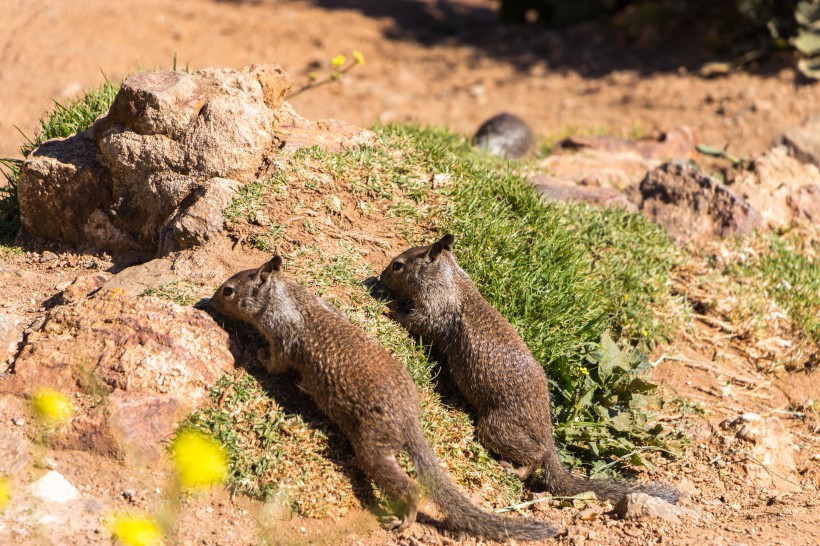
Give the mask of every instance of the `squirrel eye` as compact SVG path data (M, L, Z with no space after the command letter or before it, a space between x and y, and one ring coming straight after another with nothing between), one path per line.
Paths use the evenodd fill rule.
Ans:
M402 269L404 265L403 263L396 261L395 260L392 264L392 270L394 271L398 271Z
M225 287L224 287L222 292L225 297L229 297L233 295L235 291L233 287L227 286Z

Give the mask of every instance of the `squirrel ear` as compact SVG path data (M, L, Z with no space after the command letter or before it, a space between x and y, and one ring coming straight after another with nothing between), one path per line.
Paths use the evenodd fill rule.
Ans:
M431 262L437 259L443 250L450 251L454 242L454 238L452 234L447 234L440 240L431 245L427 253L428 260Z
M264 264L260 267L257 273L258 278L263 281L267 281L272 272L276 272L280 271L283 264L283 260L281 256L275 254L272 259Z

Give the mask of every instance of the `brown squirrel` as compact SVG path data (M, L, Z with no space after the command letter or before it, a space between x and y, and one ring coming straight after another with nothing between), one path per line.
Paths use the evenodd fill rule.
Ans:
M397 503L398 513L381 523L387 529L401 531L415 522L421 489L430 494L445 516L445 525L451 529L494 540L510 538L537 540L555 536L556 530L543 523L511 519L484 511L470 502L444 471L423 436L420 422L420 400L409 372L383 348L350 322L330 304L297 283L286 279L281 271L283 259L275 256L259 268L240 272L228 279L211 298L210 306L223 315L248 322L257 328L269 344L269 350L261 358L266 369L275 375L294 368L301 376L300 387L343 432L352 444L359 467ZM405 450L413 460L419 485L408 476L397 460L397 454Z
M432 245L410 248L393 259L381 274L380 281L394 294L409 304L409 310L392 309L390 315L411 332L432 343L444 355L454 382L475 413L478 436L485 446L503 458L521 465L515 472L522 480L528 480L539 468L544 470L542 486L554 495L569 496L593 490L599 498L617 502L630 492L643 492L675 503L678 494L668 485L651 483L634 488L609 480L590 479L574 476L564 468L557 453L553 437L547 375L511 325L480 293L470 278L459 266L451 250L455 238L448 234Z

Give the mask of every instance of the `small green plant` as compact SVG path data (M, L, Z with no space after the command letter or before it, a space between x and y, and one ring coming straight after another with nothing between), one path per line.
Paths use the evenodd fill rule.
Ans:
M795 249L799 241L788 235L782 237L772 233L768 238L766 252L743 266L743 274L759 279L767 293L772 297L786 310L793 321L816 343L820 344L820 263L817 258L802 254ZM820 251L820 244L814 243L814 252Z
M160 298L168 300L184 306L193 306L198 300L196 293L198 287L194 284L186 281L175 281L173 282L164 284L144 290L141 295Z
M347 57L341 54L336 56L331 59L331 73L321 80L319 76L316 72L309 73L309 81L304 85L287 96L287 100L291 100L292 98L305 92L341 79L344 75L357 66L363 65L365 61L362 53L358 51L352 51L352 62L348 63Z

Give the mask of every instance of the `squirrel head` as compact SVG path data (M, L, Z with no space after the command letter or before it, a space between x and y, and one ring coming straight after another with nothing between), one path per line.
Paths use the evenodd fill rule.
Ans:
M276 303L277 284L282 284L284 280L281 272L283 261L282 256L274 255L272 259L256 269L244 270L234 275L222 284L212 297L209 304L216 311L230 318L249 321L262 311Z
M459 269L451 252L454 239L453 234L447 234L438 241L430 245L411 248L405 251L392 260L380 275L381 282L390 290L399 297L413 298L421 292L439 289L448 290L454 277L454 272Z

